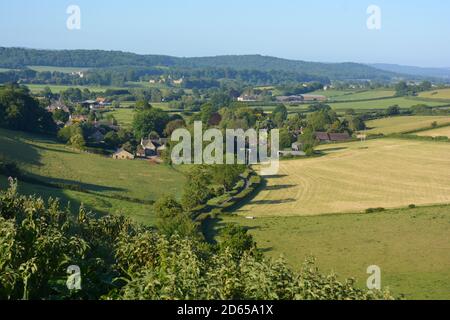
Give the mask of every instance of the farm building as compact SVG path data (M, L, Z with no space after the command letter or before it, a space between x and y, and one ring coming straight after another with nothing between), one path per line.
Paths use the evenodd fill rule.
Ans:
M342 142L347 141L351 139L350 135L346 132L344 133L335 133L319 132L315 132L314 134L317 140L321 143L340 142Z
M278 102L289 103L296 103L315 102L322 102L327 100L328 99L324 96L320 95L311 95L301 94L301 95L281 96L276 97L276 98Z
M123 149L119 149L116 153L113 154L113 159L120 160L132 160L136 157L134 155L127 151Z

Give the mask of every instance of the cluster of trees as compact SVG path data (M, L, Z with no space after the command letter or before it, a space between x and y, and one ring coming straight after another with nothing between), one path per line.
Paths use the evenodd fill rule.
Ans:
M395 89L397 97L398 96L414 96L421 92L431 90L432 86L431 82L427 81L423 81L422 83L418 84L414 84L408 85L405 81L401 81L395 85Z
M39 103L38 101L31 96L29 90L25 87L24 87L13 84L0 87L0 127L17 130L40 133L53 134L56 132L56 126L53 120L51 113L47 112Z
M392 299L391 294L383 291L369 291L357 288L351 279L339 281L335 275L321 274L310 260L299 272L292 271L283 260L269 261L261 255L250 235L240 227L228 226L221 232L218 245L206 243L194 229L182 236L176 231L162 228L157 231L135 224L120 216L106 216L96 219L81 207L76 217L51 198L47 202L39 198L19 195L17 191L17 185L12 179L10 189L0 192L0 299L147 299L163 300L184 299L278 299L282 300L331 299ZM68 279L67 268L72 265L80 266L82 290L69 290L66 284ZM160 210L170 217L179 215L180 207L167 201Z
M280 91L281 95L289 96L290 95L297 95L304 94L312 92L323 89L323 84L319 82L312 82L310 83L306 83L296 84L286 85L276 88Z

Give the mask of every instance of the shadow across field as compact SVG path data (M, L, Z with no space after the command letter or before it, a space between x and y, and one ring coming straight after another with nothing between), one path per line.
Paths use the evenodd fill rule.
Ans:
M296 202L297 200L298 199L289 198L288 199L272 200L264 200L252 201L248 204L255 205L267 205L282 204Z
M93 193L112 192L123 192L128 190L122 188L114 187L88 183L81 182L74 180L55 178L41 176L34 174L28 173L24 176L24 180L31 183L39 184L57 188L66 189L76 191Z
M273 185L275 186L271 186L265 187L265 190L270 191L280 190L293 188L297 186L298 185Z

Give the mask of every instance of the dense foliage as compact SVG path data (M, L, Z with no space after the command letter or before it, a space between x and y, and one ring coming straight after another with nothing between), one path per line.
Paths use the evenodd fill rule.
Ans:
M9 85L5 86L0 86L0 127L16 130L41 133L53 133L57 130L51 114L41 107L38 101L31 96L27 88L15 85Z
M374 292L358 289L352 280L339 281L335 275L322 275L310 261L305 264L300 272L293 272L283 260L273 261L267 260L257 251L248 233L230 227L222 233L222 243L216 246L207 244L198 236L167 235L132 223L119 216L91 217L82 207L76 217L60 207L58 202L51 199L46 203L42 199L18 195L16 183L12 181L9 190L0 192L0 299L199 299L383 299L392 298L387 292ZM70 265L77 265L81 268L82 286L80 291L69 291L66 286L67 277L66 270ZM178 210L173 210L169 215L176 214Z
M352 63L321 63L297 61L257 55L235 56L223 56L199 58L181 58L157 55L143 55L114 51L86 50L38 50L18 48L0 48L0 67L22 69L18 71L12 71L0 74L0 82L9 82L24 79L31 81L65 84L87 84L120 85L127 81L134 81L151 76L170 75L175 79L182 77L186 79L185 84L186 88L202 88L219 86L218 79L227 79L256 84L276 84L288 82L309 82L316 81L325 84L333 80L367 79L384 81L392 79L397 74L376 69L367 65ZM29 66L47 66L62 67L95 68L86 73L86 77L80 78L71 78L69 74L48 72L44 73L25 69Z

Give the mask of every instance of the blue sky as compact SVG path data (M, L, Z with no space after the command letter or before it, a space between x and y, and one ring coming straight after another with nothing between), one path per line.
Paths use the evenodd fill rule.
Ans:
M181 56L202 56L228 54L259 54L312 61L340 62L344 61L396 63L423 66L450 67L450 2L446 0L369 0L258 0L131 0L127 1L115 0L38 0L0 0L0 46L15 46L50 49L101 49ZM367 15L366 10L370 4L378 5L382 11L382 29L378 31L368 30L366 26ZM81 30L69 31L66 27L66 8L73 3L81 8Z

